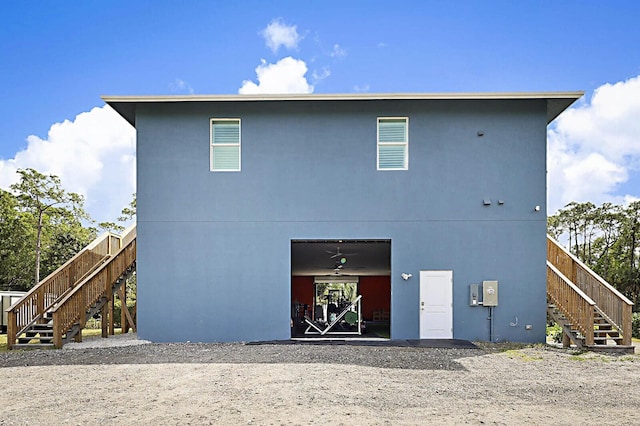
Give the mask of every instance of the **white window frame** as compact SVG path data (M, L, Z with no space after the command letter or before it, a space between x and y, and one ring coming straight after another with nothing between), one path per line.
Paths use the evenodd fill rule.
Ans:
M378 171L389 171L408 170L409 164L409 117L377 117L377 146L376 148L377 152L376 165ZM380 122L392 120L405 120L405 140L402 142L380 142ZM380 146L405 146L404 157L404 167L400 168L380 168Z
M241 171L242 154L241 149L242 130L241 119L239 118L211 118L209 127L210 133L210 172L237 172ZM238 169L214 169L214 147L221 147L224 146L238 146ZM220 143L214 144L213 139L213 126L215 122L237 122L239 128L238 131L238 143Z

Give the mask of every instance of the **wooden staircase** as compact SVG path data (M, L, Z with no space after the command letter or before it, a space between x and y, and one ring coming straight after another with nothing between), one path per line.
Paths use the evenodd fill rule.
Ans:
M81 332L88 320L101 311L103 319L103 337L107 336L109 329L113 335L113 307L114 295L118 294L121 300L126 299L125 281L135 271L136 259L136 230L135 225L120 236L109 233L104 234L43 280L7 310L8 317L7 344L8 349L60 348L66 343L72 340L81 341L82 336ZM133 321L127 309L122 309L123 323L127 321L135 328Z
M33 324L17 339L18 343L13 345L13 348L25 347L27 344L29 348L48 348L53 347L53 325L50 316L45 316L47 322ZM34 340L38 342L30 344L30 342Z
M563 346L567 347L572 344L581 349L607 352L634 353L634 347L631 343L633 303L548 235L547 242L547 297L548 301L547 314L563 329Z

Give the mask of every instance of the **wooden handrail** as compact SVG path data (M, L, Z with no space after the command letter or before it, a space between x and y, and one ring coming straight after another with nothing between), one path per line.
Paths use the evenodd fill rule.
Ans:
M7 348L11 349L18 337L27 327L43 319L45 313L57 302L59 298L79 284L86 275L120 247L120 237L107 232L95 240L36 285L19 300L7 309Z
M557 268L549 261L547 261L547 294L556 306L569 320L574 328L582 333L585 339L585 344L589 346L594 344L594 335L593 330L594 318L594 314L596 303L572 282Z
M556 267L573 283L592 299L600 309L621 333L623 345L631 345L632 323L632 313L633 303L621 293L592 270L575 256L563 247L555 240L547 235L547 246L548 260Z
M80 283L77 287L58 302L56 306L52 309L54 330L54 346L58 348L62 347L62 336L77 322L83 329L86 312L102 297L111 297L112 287L116 280L124 274L136 261L136 241L135 233L133 238L107 261Z
M123 232L121 239L121 247L124 247L128 245L132 240L136 238L137 232L137 228L135 223L132 225Z

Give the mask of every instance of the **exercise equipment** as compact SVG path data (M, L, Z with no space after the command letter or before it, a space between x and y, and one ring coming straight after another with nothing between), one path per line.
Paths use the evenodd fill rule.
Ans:
M307 316L305 316L305 321L308 325L305 334L310 335L345 334L349 334L362 335L361 302L362 295L359 295L355 300L345 305L340 313L335 316L335 319L327 323L322 323L318 321L313 321ZM338 327L342 329L331 331L335 327ZM352 330L352 326L356 328L356 330Z

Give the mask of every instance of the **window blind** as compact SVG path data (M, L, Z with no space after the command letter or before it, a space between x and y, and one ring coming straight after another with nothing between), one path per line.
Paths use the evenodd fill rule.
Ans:
M240 119L229 119L221 120L211 119L211 171L240 171Z
M403 170L407 168L408 150L408 141L407 118L378 118L378 169L383 170L391 170L398 169Z

